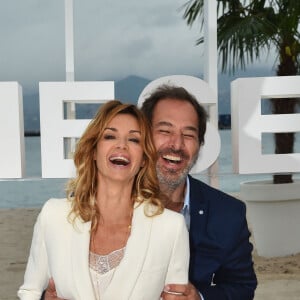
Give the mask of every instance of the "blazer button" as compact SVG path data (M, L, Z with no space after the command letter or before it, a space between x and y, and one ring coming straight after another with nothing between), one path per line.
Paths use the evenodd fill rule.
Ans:
M205 214L204 213L204 211L203 210L199 210L198 214L199 213L201 215Z

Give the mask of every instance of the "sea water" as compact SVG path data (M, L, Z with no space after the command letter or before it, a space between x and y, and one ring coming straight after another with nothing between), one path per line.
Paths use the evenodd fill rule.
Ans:
M40 137L25 137L25 144L26 154L25 152L26 178L15 180L0 180L0 208L22 208L41 207L45 201L52 197L65 197L65 186L68 179L45 179L41 178L41 162ZM218 188L227 193L239 193L240 189L240 183L244 181L263 179L271 179L273 174L247 175L241 175L233 173L232 166L231 130L220 130L221 142L221 151L218 160L218 172L217 176L218 182ZM263 144L263 152L270 153L274 147L272 135L267 137ZM193 176L207 183L211 183L207 171ZM296 145L295 149L300 149L300 139L296 139ZM299 178L299 174L295 174L295 178Z

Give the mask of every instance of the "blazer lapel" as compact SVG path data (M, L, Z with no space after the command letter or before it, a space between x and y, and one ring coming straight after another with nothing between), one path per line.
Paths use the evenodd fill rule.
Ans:
M133 216L131 234L127 242L125 253L123 258L119 265L116 269L111 282L109 286L101 299L105 299L109 300L114 299L120 299L125 300L129 299L134 289L137 280L141 272L142 271L148 248L152 225L152 218L149 218L144 215L144 205L142 204L135 208Z
M206 191L206 186L201 182L196 182L194 178L190 178L190 212L191 216L190 239L190 244L191 248L196 245L197 248L201 244L201 252L205 251L210 252L210 256L215 255L216 249L220 249L217 241L215 238L214 229L216 226L220 226L217 219L213 218L210 213L209 196Z
M189 177L190 183L190 229L189 233L191 246L198 244L206 238L208 234L207 231L207 225L209 214L209 206L205 194L201 188L201 185L197 182L191 177Z
M72 252L72 263L73 273L75 284L75 288L79 297L78 299L82 300L91 299L95 299L95 297L89 271L89 252L90 234L91 222L84 223L77 219L74 225L74 228L72 232L71 246Z

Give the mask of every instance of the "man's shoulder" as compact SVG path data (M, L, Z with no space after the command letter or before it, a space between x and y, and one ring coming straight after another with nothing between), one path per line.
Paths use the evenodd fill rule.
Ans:
M245 205L242 201L238 199L233 196L226 193L209 185L205 183L200 180L190 176L189 178L190 182L190 193L191 201L201 201L205 203L210 206L216 206L220 207L221 206L227 209L244 209Z
M206 184L196 179L192 179L190 182L190 199L191 217L195 220L202 221L198 216L198 210L203 210L203 215L208 225L206 228L218 239L224 243L227 239L227 245L231 245L233 241L237 239L241 231L241 228L245 228L246 224L246 207L245 203L238 199Z

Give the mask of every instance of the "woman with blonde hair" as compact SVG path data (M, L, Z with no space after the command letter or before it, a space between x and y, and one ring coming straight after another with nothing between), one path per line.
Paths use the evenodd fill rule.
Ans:
M18 292L19 299L40 299L42 293L51 278L55 284L57 299L138 300L158 300L166 283L188 283L188 262L189 258L188 235L183 216L163 208L163 197L160 192L155 170L156 154L149 125L144 116L134 105L126 104L113 100L103 105L88 126L78 143L74 155L74 161L77 173L75 178L70 180L67 191L67 199L50 199L44 205L35 225L30 254L23 283Z

